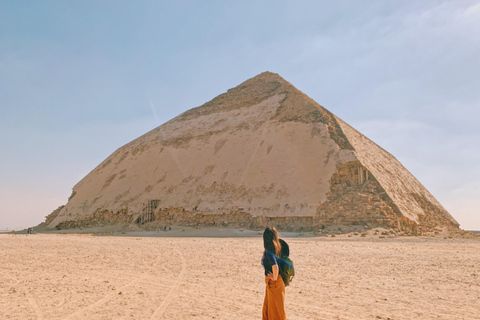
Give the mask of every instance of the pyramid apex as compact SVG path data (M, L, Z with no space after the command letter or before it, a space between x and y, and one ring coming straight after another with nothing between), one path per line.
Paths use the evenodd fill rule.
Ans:
M271 82L279 82L283 84L289 83L287 84L292 85L277 73L272 72L268 71L265 71L247 80L243 83L241 85L245 84L245 83L261 81L268 83Z
M277 73L272 72L268 71L264 71L253 78L278 78L284 80L283 77L282 77Z

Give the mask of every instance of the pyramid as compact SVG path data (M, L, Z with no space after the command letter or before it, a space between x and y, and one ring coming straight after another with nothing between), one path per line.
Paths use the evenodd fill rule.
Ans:
M73 191L66 205L60 207L47 217L48 228L64 228L113 223L205 225L232 225L254 228L272 224L284 229L311 230L322 226L341 225L370 224L420 232L429 231L444 227L458 228L459 224L409 171L393 156L276 74L265 71L201 106L189 110L118 149L73 187Z

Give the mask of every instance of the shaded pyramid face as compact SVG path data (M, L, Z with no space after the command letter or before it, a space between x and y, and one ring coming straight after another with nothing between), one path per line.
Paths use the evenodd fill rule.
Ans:
M117 222L144 223L155 221L184 224L234 224L247 227L260 227L273 223L281 228L296 227L313 228L324 225L370 223L403 229L408 228L428 230L440 226L458 227L458 224L440 204L394 157L291 85L277 74L265 72L245 82L201 106L184 113L118 149L77 184L67 204L57 210L48 222L50 227L62 227L86 225L100 222L113 223Z

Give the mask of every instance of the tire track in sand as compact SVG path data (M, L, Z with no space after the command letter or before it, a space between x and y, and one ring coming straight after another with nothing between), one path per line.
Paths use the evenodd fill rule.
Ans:
M150 320L156 319L160 319L163 314L171 302L173 298L173 294L175 290L178 285L183 279L185 275L186 267L186 262L182 252L177 250L176 250L178 254L179 254L182 261L182 269L176 281L165 298L159 306L155 311L150 318Z
M32 297L32 294L25 290L24 294L26 297L28 302L34 311L38 320L44 320L43 313L39 306L38 305L35 298ZM1 275L11 280L17 285L21 282L16 279L16 278L8 274L5 273Z
M35 299L28 295L27 294L27 299L29 303L32 307L34 310L37 317L37 320L42 320L44 319L43 314L37 303Z
M130 286L147 277L147 275L148 271L146 271L137 278L136 278L124 285L120 287L113 292L107 293L104 297L89 305L71 314L64 318L65 320L74 318L81 315L108 301L117 295L119 291L121 291ZM162 258L162 256L157 256L159 257L155 260L154 265L158 264L158 263Z

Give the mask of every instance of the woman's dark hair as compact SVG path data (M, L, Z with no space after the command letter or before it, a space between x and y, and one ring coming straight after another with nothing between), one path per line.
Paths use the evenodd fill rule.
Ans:
M279 239L279 241L281 245L281 257L289 257L289 246L283 239Z
M267 227L264 231L263 235L264 245L265 250L269 251L273 253L278 257L280 257L281 253L281 245L279 241L279 234L275 227Z

